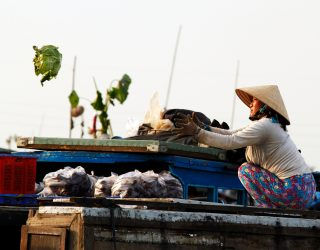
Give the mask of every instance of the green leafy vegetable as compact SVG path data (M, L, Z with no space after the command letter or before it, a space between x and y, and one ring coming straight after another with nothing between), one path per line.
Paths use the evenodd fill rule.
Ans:
M43 83L52 79L56 77L59 71L61 66L62 54L58 51L58 47L51 45L46 45L38 49L37 45L32 48L36 51L35 56L33 60L34 64L35 73L37 76L41 74L42 76L41 80L41 84L43 87Z
M100 91L97 91L97 96L94 102L91 103L92 107L96 110L99 111L103 111L105 107L105 106L103 102L102 95Z
M69 101L70 103L72 108L78 107L77 106L79 103L79 97L75 90L73 90L69 96Z
M108 130L109 125L110 127L110 120L108 119L108 115L106 111L102 111L99 116L99 120L101 124L102 128L102 130L105 134Z
M124 101L125 101L128 95L128 90L131 83L131 79L126 73L119 82L117 87L112 87L112 89L107 91L107 95L109 96L111 105L114 105L114 103L112 99L117 99L122 105Z

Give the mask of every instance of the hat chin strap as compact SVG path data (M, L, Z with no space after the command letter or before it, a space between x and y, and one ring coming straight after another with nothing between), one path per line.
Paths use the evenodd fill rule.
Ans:
M265 103L255 114L249 117L250 120L253 121L261 119L261 118L266 116L266 113L265 112L267 108L267 106Z

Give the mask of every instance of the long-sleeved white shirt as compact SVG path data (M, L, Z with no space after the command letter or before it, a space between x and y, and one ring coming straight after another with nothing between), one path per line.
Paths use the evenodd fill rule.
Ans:
M252 122L246 127L233 131L210 127L211 131L212 132L201 129L198 135L199 142L210 146L230 150L246 147L246 158L248 162L255 164L277 175L281 180L296 175L301 175L307 173L311 173L311 170L298 150L288 133L281 128L280 124L276 123L272 123L271 119L267 118L263 118Z

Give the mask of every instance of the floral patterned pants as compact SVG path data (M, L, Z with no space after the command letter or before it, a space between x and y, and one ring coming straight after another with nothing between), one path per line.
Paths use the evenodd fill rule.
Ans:
M282 208L305 209L314 199L316 191L316 184L312 173L294 176L284 179L280 179L274 174L258 166L248 163L243 163L238 170L238 175L241 182L247 191L255 201L255 205L259 207L274 208Z

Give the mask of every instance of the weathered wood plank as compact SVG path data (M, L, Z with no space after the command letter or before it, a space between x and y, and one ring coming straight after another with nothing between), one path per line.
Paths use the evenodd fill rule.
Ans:
M39 226L39 227L43 226L47 226L49 225L55 227L53 226L66 227L70 227L74 220L76 219L77 215L78 214L63 214L52 217L52 215L48 214L42 214L36 213L34 216L30 215L26 223L28 225Z
M144 206L149 209L153 209L175 211L184 211L189 212L193 211L198 212L209 212L216 213L235 214L263 216L267 216L276 217L276 216L297 218L307 218L320 219L320 211L287 209L274 209L253 207L251 206L231 205L208 202L196 201L183 199L165 198L101 198L97 197L93 198L87 197L67 197L65 198L40 198L39 201L40 206L71 206L94 207L117 207L123 205L133 205L142 207Z
M22 148L42 150L51 150L86 151L109 152L131 152L156 153L176 155L193 157L206 159L221 160L226 160L226 155L227 151L222 149L201 147L176 143L153 140L137 140L115 139L85 139L61 138L39 137L19 137L17 140L17 147Z

